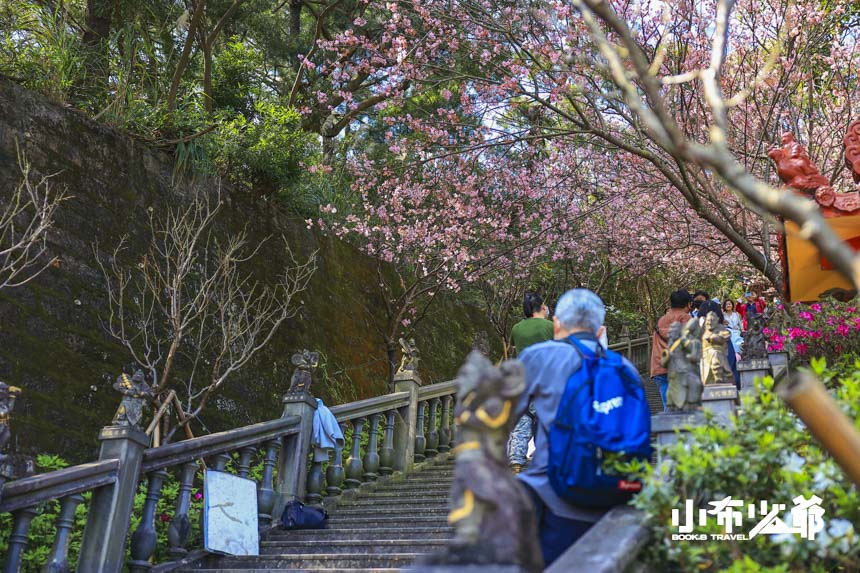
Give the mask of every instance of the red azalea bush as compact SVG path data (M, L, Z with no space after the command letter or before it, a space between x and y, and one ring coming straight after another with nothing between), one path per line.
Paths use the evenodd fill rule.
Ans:
M860 312L856 303L845 303L830 299L821 302L809 305L795 303L789 312L780 305L778 313L763 332L768 337L768 351L788 351L796 361L807 362L814 357L824 357L830 365L849 358L852 362L860 356Z

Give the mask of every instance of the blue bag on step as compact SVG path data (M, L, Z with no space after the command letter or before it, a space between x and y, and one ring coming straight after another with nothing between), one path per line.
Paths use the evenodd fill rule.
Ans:
M326 528L328 515L324 509L305 505L298 501L290 501L286 505L282 514L281 519L282 528L286 530L313 529L322 529Z

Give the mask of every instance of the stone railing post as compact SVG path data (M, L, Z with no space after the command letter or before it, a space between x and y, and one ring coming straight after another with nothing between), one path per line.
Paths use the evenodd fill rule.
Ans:
M112 387L122 395L122 400L110 426L104 427L99 435L100 443L99 460L119 460L115 483L93 490L77 568L78 573L118 573L122 570L125 559L125 546L134 506L134 497L140 477L140 467L143 460L143 451L149 447L150 439L141 428L145 409L153 398L146 376L142 370L133 366L128 371L134 370L134 374L122 373Z
M416 426L419 406L418 391L420 384L420 380L417 370L401 370L394 376L395 392L409 392L409 402L407 406L399 409L395 417L394 438L394 470L407 472L411 471L414 463L415 441L417 430Z
M732 415L736 412L736 408L738 401L738 390L734 384L718 384L714 385L708 385L704 387L702 398L702 404L703 410L710 411L717 420L725 424L729 423Z
M768 359L775 382L778 382L785 373L787 373L789 365L789 356L788 352L780 351L768 352Z
M739 361L737 365L740 377L740 394L753 392L755 388L755 379L762 378L770 374L771 370L770 362L766 359L751 359Z
M287 502L294 499L301 500L305 497L308 471L307 467L313 428L313 417L318 404L309 391L312 383L312 370L316 368L319 360L319 353L306 351L292 356L292 363L297 367L291 379L290 389L283 400L284 404L283 417L296 416L300 417L299 433L285 437L279 457L276 490L276 499L271 519L276 522L282 513Z
M101 443L99 460L119 459L116 483L93 490L88 517L83 536L77 571L81 573L120 573L125 560L125 547L144 450L150 445L150 438L140 429L135 426L107 426L100 432L99 439Z
M670 445L676 443L679 439L683 439L678 432L685 433L685 426L697 426L705 423L705 416L700 410L693 411L662 412L653 416L651 422L651 429L652 433L656 438L656 446ZM658 453L658 464L663 460Z

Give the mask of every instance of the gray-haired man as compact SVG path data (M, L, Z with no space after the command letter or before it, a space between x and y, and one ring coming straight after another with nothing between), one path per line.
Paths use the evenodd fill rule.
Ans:
M560 499L550 484L547 475L548 453L548 434L569 378L579 369L582 363L579 351L564 339L574 337L592 350L597 348L598 340L604 331L605 306L595 293L585 289L575 289L567 292L558 300L554 318L554 340L530 346L518 356L525 366L526 376L526 389L519 401L515 415L524 413L530 402L534 405L536 421L535 444L536 449L531 463L518 477L529 491L535 503L541 547L546 565L550 564L581 536L604 514L606 510L589 510L578 507Z

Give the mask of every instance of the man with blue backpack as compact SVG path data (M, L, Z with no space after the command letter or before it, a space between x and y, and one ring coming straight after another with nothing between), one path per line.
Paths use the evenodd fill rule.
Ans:
M644 459L650 456L650 414L641 379L633 364L615 352L603 349L597 341L604 329L605 308L601 298L585 288L567 291L559 300L553 320L554 340L530 346L518 356L526 368L526 386L513 415L523 415L531 401L536 415L535 450L533 461L519 477L531 495L536 509L540 542L545 562L548 566L580 537L613 506L626 503L642 486L637 482L628 481L602 465L603 454L623 452L626 457Z

